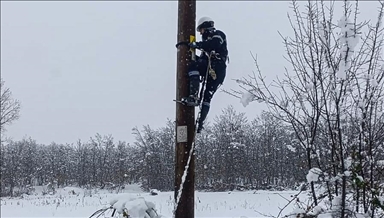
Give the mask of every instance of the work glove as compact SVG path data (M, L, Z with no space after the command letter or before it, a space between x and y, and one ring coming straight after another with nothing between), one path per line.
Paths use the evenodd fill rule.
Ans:
M199 49L201 45L199 42L191 42L193 43L189 43L188 46L193 49Z

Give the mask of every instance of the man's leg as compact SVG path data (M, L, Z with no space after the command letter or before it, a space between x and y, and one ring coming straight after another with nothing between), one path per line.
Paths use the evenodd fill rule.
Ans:
M200 133L203 128L203 125L206 118L209 112L210 108L210 104L213 96L217 90L218 86L222 83L220 81L214 80L210 77L208 77L208 82L207 80L206 88L204 93L201 111L200 118L198 123L198 127L197 132Z
M225 65L221 66L217 66L216 65L215 70L217 77L215 81L211 76L208 76L205 92L204 91L202 106L201 111L197 132L200 133L203 128L203 125L206 118L210 109L210 104L213 97L219 86L223 83L226 76L226 66Z
M184 102L189 106L198 106L198 96L200 81L200 74L198 70L196 62L191 62L188 72L189 82L189 96L182 99L183 103Z

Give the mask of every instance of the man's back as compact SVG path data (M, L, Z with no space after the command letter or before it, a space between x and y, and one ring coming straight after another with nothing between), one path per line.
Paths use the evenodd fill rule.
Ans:
M223 31L215 29L211 29L207 33L203 35L203 42L202 47L205 51L210 52L213 50L217 53L218 53L221 60L226 61L228 53L227 46L227 42L225 33Z

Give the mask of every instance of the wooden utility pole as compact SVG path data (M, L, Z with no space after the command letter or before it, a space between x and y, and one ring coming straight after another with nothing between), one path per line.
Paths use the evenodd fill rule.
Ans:
M195 130L195 107L191 107L185 106L179 103L176 103L176 144L175 153L176 157L175 168L175 202L177 202L178 193L182 181L182 177L185 170L194 138ZM194 197L195 175L195 160L194 155L192 155L184 184L183 183L180 199L175 212L175 218L194 218ZM196 0L178 0L178 33L177 42L190 42L190 36L195 36L196 4ZM176 100L178 100L189 95L189 90L188 67L191 57L188 46L181 45L178 47L177 58L177 73L176 96Z

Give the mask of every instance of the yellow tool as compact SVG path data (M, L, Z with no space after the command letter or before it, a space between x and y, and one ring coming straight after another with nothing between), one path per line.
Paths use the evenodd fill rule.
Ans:
M195 61L196 61L196 52L194 48L190 48L190 50L192 54L192 60ZM190 41L189 39L190 43L197 41L196 40L194 35L190 35Z

